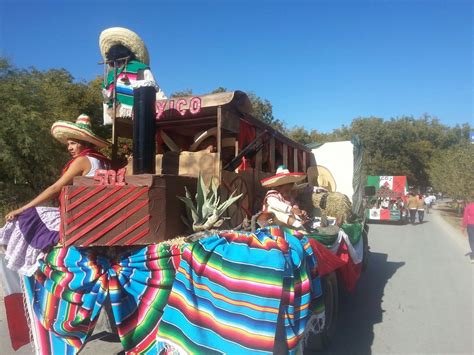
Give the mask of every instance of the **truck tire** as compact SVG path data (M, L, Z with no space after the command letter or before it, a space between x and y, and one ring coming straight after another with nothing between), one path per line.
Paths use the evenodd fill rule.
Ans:
M339 300L337 274L333 272L322 277L322 289L325 306L325 321L323 330L319 333L315 333L316 329L311 326L312 318L309 319L305 329L305 333L303 337L303 354L309 354L325 350L331 343L336 333L336 329L339 307Z

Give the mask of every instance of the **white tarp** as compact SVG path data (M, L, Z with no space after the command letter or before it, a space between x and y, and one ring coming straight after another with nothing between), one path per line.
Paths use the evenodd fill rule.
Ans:
M354 161L353 145L351 141L342 141L338 142L331 142L325 143L319 147L312 149L312 153L315 155L316 163L326 168L330 171L336 182L336 191L345 194L352 202L353 192L354 194L353 185Z

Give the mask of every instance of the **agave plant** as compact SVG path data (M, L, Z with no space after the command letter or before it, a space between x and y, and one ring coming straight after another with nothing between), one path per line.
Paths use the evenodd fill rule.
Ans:
M222 215L229 206L240 198L242 194L235 196L234 197L235 191L233 191L229 198L221 203L218 191L219 184L212 178L210 189L207 188L201 175L199 175L197 185L197 192L194 201L188 189L186 187L186 196L184 197L178 196L179 199L185 203L187 216L181 216L183 222L195 232L209 230L212 228L216 228L222 225L225 219Z

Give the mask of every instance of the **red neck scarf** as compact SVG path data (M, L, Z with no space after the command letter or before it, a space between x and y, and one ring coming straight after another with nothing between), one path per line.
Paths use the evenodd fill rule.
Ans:
M110 166L111 161L106 156L92 148L87 148L82 151L74 158L69 161L64 167L61 174L62 175L67 171L69 167L76 158L83 156L88 156L96 158L106 164L104 165Z

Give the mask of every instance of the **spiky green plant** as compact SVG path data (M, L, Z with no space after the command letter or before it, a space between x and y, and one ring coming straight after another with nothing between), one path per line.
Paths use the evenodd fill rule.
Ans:
M240 198L242 194L235 196L234 197L235 191L233 191L229 198L221 203L218 191L219 186L214 178L212 179L210 189L207 188L201 175L199 175L197 185L197 192L194 200L188 189L185 188L186 193L185 197L178 196L179 199L185 203L187 216L181 216L183 222L195 232L208 230L219 227L222 225L225 219L222 215L228 207Z

